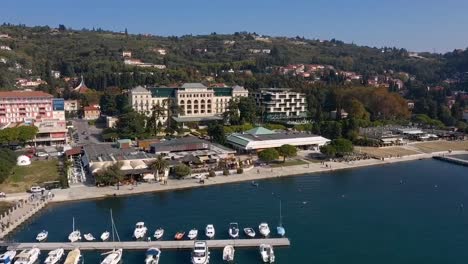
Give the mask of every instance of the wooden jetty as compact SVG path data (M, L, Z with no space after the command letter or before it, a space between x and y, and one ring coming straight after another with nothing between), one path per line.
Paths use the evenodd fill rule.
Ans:
M65 242L26 243L16 242L0 242L0 247L5 247L9 250L18 250L29 249L33 247L39 248L40 250L49 251L59 248L63 248L66 250L72 250L77 247L81 250L88 250L92 251L97 250L107 250L115 248L122 248L128 250L145 250L151 247L156 247L162 249L172 250L183 249L192 249L195 241L191 240L184 240L182 241L137 241L115 242L77 242L73 243ZM290 246L290 240L287 238L260 238L256 239L237 239L215 240L206 240L209 248L221 249L228 245L240 248L257 247L261 244L269 244L275 247L285 247Z
M453 157L454 156L433 156L434 159L440 160L464 166L468 166L468 160L465 160Z

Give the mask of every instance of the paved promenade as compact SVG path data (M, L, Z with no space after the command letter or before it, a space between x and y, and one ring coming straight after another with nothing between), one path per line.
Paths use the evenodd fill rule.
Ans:
M118 191L116 187L88 187L82 186L65 189L52 191L55 196L51 202L61 202L77 200L101 198L112 196L119 196L136 194L148 192L154 192L210 186L213 185L265 179L283 177L295 175L301 175L310 174L318 172L325 172L369 166L383 165L414 160L431 158L435 155L439 155L448 154L448 151L433 153L424 153L396 158L389 158L384 160L372 159L357 161L348 163L346 162L326 162L328 167L319 163L310 163L303 165L291 166L275 168L263 167L245 170L243 174L235 174L227 176L218 176L206 179L204 184L200 184L197 179L190 179L180 180L170 179L166 185L155 183L141 183L136 186L121 186ZM30 195L25 193L18 193L14 194L9 194L6 200L12 201L21 199L25 199ZM464 154L468 153L467 151L454 151L450 154Z

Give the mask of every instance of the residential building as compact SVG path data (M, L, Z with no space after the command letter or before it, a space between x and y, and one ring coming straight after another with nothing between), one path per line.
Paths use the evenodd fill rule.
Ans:
M265 149L272 148L276 148L286 144L298 147L304 149L311 149L318 150L320 146L328 144L330 140L320 136L307 133L293 132L275 132L262 127L258 127L242 133L236 133L232 134L227 137L227 143L237 150L244 153L258 152Z
M132 56L132 52L130 51L123 51L122 53L122 57L127 58L131 58Z
M73 112L76 113L78 111L79 107L79 105L78 100L65 100L64 103L64 108L65 112L69 112L69 113Z
M60 71L51 70L51 76L56 79L58 79L62 76L61 75Z
M6 91L4 92L0 92L0 123L4 124L6 123L29 122L36 119L53 118L53 96L49 94L39 91Z
M106 127L109 128L114 128L118 119L117 117L110 116L106 116Z
M1 45L0 48L0 50L4 50L11 51L12 50L9 46L3 45Z
M96 106L85 106L83 109L83 119L88 120L95 120L99 118L100 116L100 109Z
M164 110L159 120L163 123L167 120L168 113L167 109L170 103L175 104L179 107L180 112L174 119L179 122L183 122L200 121L210 119L220 119L220 117L227 109L230 99L248 96L248 90L241 86L227 87L207 87L200 83L186 83L181 86L176 88L158 87L145 88L140 86L136 87L129 92L129 101L135 111L149 115L155 106L161 106Z
M53 115L52 113L53 119L60 121L65 121L65 112L64 107L65 109L64 102L65 102L63 98L56 98L52 99L52 105Z
M42 120L36 120L33 124L38 128L38 132L35 138L31 141L35 146L40 145L63 145L67 143L67 137L68 129L65 120L51 119L44 119Z
M277 120L281 120L302 119L307 117L306 108L306 101L305 94L292 91L292 89L286 88L262 88L251 94L255 100L258 107L262 108L262 117L264 121Z

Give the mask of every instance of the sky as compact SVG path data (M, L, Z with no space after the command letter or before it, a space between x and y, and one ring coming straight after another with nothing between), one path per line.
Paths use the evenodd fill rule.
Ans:
M405 48L411 51L445 52L468 47L468 0L281 0L140 0L4 0L0 7L0 22L28 24L28 26L45 25L56 27L60 24L76 29L87 28L100 28L116 31L123 31L126 27L129 33L147 33L166 36L191 34L230 33L241 31L255 32L259 34L274 36L301 36L313 39L336 39L351 43L375 47L392 47Z

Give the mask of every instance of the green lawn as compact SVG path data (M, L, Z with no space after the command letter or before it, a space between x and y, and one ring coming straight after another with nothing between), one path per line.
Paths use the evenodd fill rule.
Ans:
M278 163L274 163L270 164L270 166L275 168L276 167L282 167L291 166L304 165L308 164L308 163L302 160L294 159L292 160L286 160L286 162L284 163L281 161L276 162Z
M44 182L49 181L59 180L58 164L58 160L44 160L40 161L32 161L32 164L28 166L15 166L10 176L6 179L4 183L0 184L0 191L7 192L20 192L28 190L31 186L40 184Z

